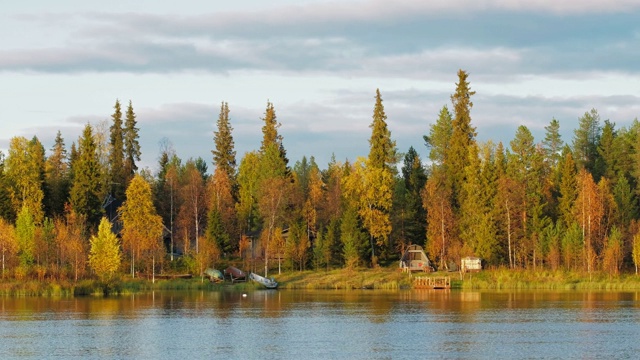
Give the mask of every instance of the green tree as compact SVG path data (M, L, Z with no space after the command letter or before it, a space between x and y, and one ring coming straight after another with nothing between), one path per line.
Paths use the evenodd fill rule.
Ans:
M236 152L234 148L234 140L232 134L233 129L230 124L229 115L229 108L227 102L222 102L219 117L217 121L217 131L214 131L214 140L215 148L212 152L213 156L213 162L216 167L222 169L229 176L231 180L235 179L236 169Z
M19 213L16 222L16 234L18 242L18 254L21 266L26 268L30 266L34 263L35 241L35 233L36 227L33 216L28 206L23 206L22 210Z
M392 213L393 232L397 235L393 237L400 239L403 244L418 244L424 241L426 234L426 213L422 205L420 194L426 183L426 172L417 151L411 146L404 158L404 163L401 170L402 174L402 178L397 183L394 193L394 203Z
M358 224L358 214L356 208L349 206L344 213L340 227L340 240L342 244L342 255L344 259L345 265L348 269L352 269L358 265L360 261L360 254L365 246L366 237L365 236Z
M617 132L615 128L615 123L610 122L609 120L605 120L599 140L597 146L598 157L596 159L595 172L615 182L617 179L618 160L621 154L616 148L618 144L616 140L617 136Z
M574 130L573 147L573 152L576 163L579 169L585 168L593 175L596 182L600 179L601 174L597 172L596 165L598 161L598 144L600 140L601 133L600 122L600 116L595 108L590 111L585 113L579 120L579 128Z
M213 207L209 210L208 217L207 228L205 232L206 238L209 241L215 243L218 250L223 254L229 254L231 251L231 246L230 242L229 235L225 230L223 224L222 217L220 213L217 208Z
M97 225L102 216L101 200L100 195L101 172L96 150L96 145L94 141L91 125L87 124L84 129L82 136L79 140L78 158L73 163L73 172L74 176L70 194L70 202L74 210L81 215L85 216L90 226Z
M449 111L447 106L445 104L440 112L436 123L431 125L429 135L423 136L426 146L430 149L429 158L435 164L439 166L446 166L448 163L447 159L448 151L453 132L453 122L451 113Z
M124 145L124 167L126 175L126 182L125 186L127 186L133 177L138 168L135 161L140 161L141 151L140 145L138 140L139 136L138 132L136 116L133 110L132 102L130 100L129 103L126 114L126 120L125 120L123 137Z
M284 164L286 170L288 163L288 159L286 156L286 151L283 144L283 137L277 132L281 125L277 120L275 109L272 103L268 101L263 120L264 124L262 128L263 135L263 139L261 144L260 153L265 154L270 145L275 145L279 152L279 156Z
M448 151L449 169L448 175L451 179L454 204L454 209L457 209L460 203L460 193L465 182L465 170L469 161L469 147L475 143L476 129L471 124L471 117L470 112L473 105L471 98L476 92L470 90L469 82L467 81L468 75L465 71L459 70L455 93L451 95L451 99L453 106L454 115L452 123L453 129Z
M111 230L112 224L107 219L103 217L100 222L97 234L90 238L89 264L98 277L103 281L109 282L117 272L121 264L121 259L120 242L117 236Z
M257 152L248 152L243 157L240 164L238 173L239 197L236 209L238 213L240 226L244 233L255 229L258 216L257 211L257 198L260 167L259 169L260 157Z
M560 133L560 125L559 121L553 118L548 126L545 127L545 138L542 143L543 148L544 152L545 158L548 162L550 168L555 169L560 161L562 153L563 143Z
M376 91L375 103L373 115L373 120L370 126L372 130L371 136L369 141L370 149L368 158L370 166L378 168L385 168L393 173L395 164L397 163L397 153L395 141L391 140L391 135L386 122L387 119L382 102L381 94L378 88Z
M70 177L68 159L64 141L61 135L60 131L58 131L49 157L47 158L45 168L45 204L46 214L50 217L62 216L64 212L64 204L68 201L70 185Z
M110 128L109 153L108 157L109 169L109 184L108 188L112 189L113 195L115 198L123 200L127 184L127 173L125 168L124 153L124 134L121 107L119 100L116 100L114 107L114 112L111 116L113 122Z

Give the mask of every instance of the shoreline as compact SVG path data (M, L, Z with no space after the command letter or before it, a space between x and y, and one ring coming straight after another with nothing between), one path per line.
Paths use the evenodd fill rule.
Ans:
M268 275L274 277L280 284L280 290L409 290L413 290L413 279L417 277L439 277L448 276L451 280L451 289L480 291L485 290L503 290L508 291L533 290L571 291L575 290L590 291L640 291L640 276L633 274L612 275L602 272L588 274L576 271L522 270L497 269L463 274L456 272L415 273L409 274L401 272L396 268L379 268L372 269L344 269L324 271L291 271L280 274L273 272ZM57 297L97 296L121 295L159 290L188 291L248 291L262 289L261 285L249 281L234 284L226 283L212 283L205 277L195 276L190 279L158 279L154 282L147 279L122 277L116 281L104 284L97 280L81 280L77 282L66 280L34 280L22 281L5 279L0 282L0 296L24 297L29 296Z

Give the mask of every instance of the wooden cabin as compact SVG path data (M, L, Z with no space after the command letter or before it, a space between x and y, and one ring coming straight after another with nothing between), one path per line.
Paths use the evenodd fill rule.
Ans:
M422 247L418 245L410 245L401 257L399 265L400 269L404 272L410 272L417 271L430 272L432 269L430 262L427 257Z
M482 270L482 261L480 258L476 257L465 257L461 259L461 271L464 272L478 272Z

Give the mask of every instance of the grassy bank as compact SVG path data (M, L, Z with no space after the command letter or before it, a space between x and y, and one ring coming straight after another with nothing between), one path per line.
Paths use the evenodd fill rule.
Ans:
M587 273L571 271L552 271L542 270L538 271L499 269L495 270L487 270L477 273L465 274L462 283L462 289L487 290L608 290L640 290L640 276L632 274L611 275L603 272Z
M340 289L344 290L363 289L382 289L386 290L411 289L413 285L413 278L419 276L450 276L453 289L475 290L640 290L640 276L629 274L614 276L604 273L596 273L588 274L579 272L557 271L538 271L498 269L466 274L450 273L413 274L413 277L399 271L394 267L387 268L319 271L292 271L279 274L275 272L270 273L280 283L280 289L294 290L299 289ZM83 280L78 282L47 280L43 281L31 280L24 281L8 280L0 281L0 296L40 296L57 297L120 295L145 292L153 290L206 291L248 291L262 288L252 282L213 284L203 278L161 280L133 279L124 277L108 284L95 280Z

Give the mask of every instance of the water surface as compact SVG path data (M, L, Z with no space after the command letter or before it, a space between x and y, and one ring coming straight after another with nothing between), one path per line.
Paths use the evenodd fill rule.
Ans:
M437 290L431 291L279 291L230 292L156 292L147 294L105 298L0 298L0 358L118 358L155 359L172 358L197 359L201 358L270 359L410 359L433 358L617 358L636 358L640 350L640 292L478 292Z

